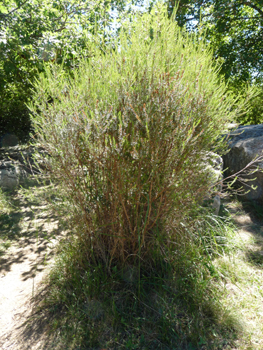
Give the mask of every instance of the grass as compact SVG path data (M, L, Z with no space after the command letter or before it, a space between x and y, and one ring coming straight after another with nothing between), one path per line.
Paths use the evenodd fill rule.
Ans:
M80 257L79 241L67 238L62 245L55 265L52 269L46 282L46 289L40 294L38 319L49 319L48 330L51 334L59 334L59 346L69 349L220 349L231 348L242 332L242 324L236 319L235 314L222 305L221 300L226 291L219 273L214 264L215 257L221 257L224 252L233 252L233 242L225 247L225 240L232 241L234 233L232 228L221 220L213 218L212 222L217 223L217 228L214 228L214 236L209 232L204 242L198 234L193 242L177 251L174 257L155 261L155 265L137 270L129 265L124 269L113 268L109 275L102 264L95 267L88 264L84 257ZM224 235L225 239L223 244L215 243L214 239ZM210 221L206 228L212 230ZM53 342L51 348L56 348ZM208 236L213 238L209 241Z
M221 303L227 310L232 310L243 325L243 330L236 342L235 348L240 350L251 349L259 350L263 348L263 314L262 310L263 300L263 259L262 210L258 204L250 202L240 202L234 199L228 204L233 220L239 229L235 237L235 244L237 248L235 254L227 255L217 259L215 263L217 267L221 272L224 277L223 281L225 292L222 296ZM257 210L254 209L256 204Z
M95 267L88 264L84 257L80 257L80 248L72 233L63 239L58 248L57 259L39 293L36 297L37 312L32 319L35 327L39 323L49 335L44 346L47 349L108 349L171 349L202 350L215 349L261 350L263 346L263 314L262 310L263 296L263 251L262 218L259 204L254 211L255 204L242 203L232 199L225 207L224 215L220 220L208 214L205 227L196 225L203 235L196 234L193 241L171 256L161 260L155 259L155 265L137 270L128 264L125 269L113 268L110 275L101 263ZM56 198L51 185L40 185L33 182L13 193L1 192L1 255L15 242L25 234L30 234L27 229L35 217L24 211L27 206L39 213L44 221L51 219L43 205L44 197L55 204ZM25 216L28 223L25 228Z
M262 349L263 329L262 325L263 317L262 309L263 295L262 285L263 279L263 271L256 266L243 260L243 259L239 257L234 260L225 259L218 262L219 266L225 273L227 277L225 282L226 293L225 297L221 301L226 308L234 310L236 314L236 318L240 319L243 324L244 333L243 333L241 338L237 342L237 349Z
M47 320L44 327L49 336L44 348L49 349L169 349L203 350L214 349L262 350L263 333L262 292L263 279L262 260L252 258L253 253L260 256L262 244L260 230L255 230L255 223L251 222L253 233L249 231L250 226L246 225L247 230L241 233L234 227L235 219L242 217L251 218L240 203L231 201L232 208L224 211L224 216L220 219L212 218L202 230L210 230L204 240L198 240L200 236L196 235L195 241L176 253L174 257L155 261L150 268L137 270L129 265L122 270L115 266L109 275L102 264L95 267L88 264L84 257L80 257L78 242L71 234L60 244L58 256L36 300L37 311L33 319L35 325L39 322L43 327L43 320Z

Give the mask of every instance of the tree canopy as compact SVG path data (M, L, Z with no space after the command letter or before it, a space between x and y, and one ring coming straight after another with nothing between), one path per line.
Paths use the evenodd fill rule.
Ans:
M0 5L0 94L2 102L0 109L0 128L2 132L12 132L13 124L19 121L23 124L29 124L26 105L31 96L32 83L39 72L43 71L44 63L49 60L58 63L64 62L64 66L72 68L79 58L88 55L89 44L95 31L98 38L107 42L111 34L110 29L116 18L113 10L123 13L128 11L125 0L118 1L114 0L98 0L92 1L78 0L3 0Z
M178 23L182 26L185 25L192 30L204 28L209 42L213 45L215 57L223 59L222 72L226 78L237 82L246 81L262 80L263 76L263 0L199 0L195 1L189 0L181 0L178 2L174 0L170 0L168 5L170 13L178 5L177 16Z
M98 25L104 28L110 21L109 2L108 4L103 1L87 2L84 0L60 0L56 1L48 0L4 0L0 6L0 55L1 59L0 70L0 92L2 93L4 88L9 87L14 84L16 90L22 89L24 92L31 84L31 80L37 72L42 70L44 61L60 61L64 56L67 64L67 58L71 59L78 54L85 48L89 33L94 29L96 20Z

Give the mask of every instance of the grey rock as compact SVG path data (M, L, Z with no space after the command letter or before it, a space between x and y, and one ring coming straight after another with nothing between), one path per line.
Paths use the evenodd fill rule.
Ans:
M1 147L4 147L17 146L19 141L16 135L12 134L6 134L2 136L0 141Z
M211 205L214 210L214 214L217 215L219 214L221 203L221 199L219 195L215 195L217 196L214 196L213 201Z
M17 169L12 162L5 162L0 165L0 187L4 189L11 190L15 189L17 186L19 182L19 177Z
M205 196L204 201L209 204L213 209L215 215L218 215L219 213L221 203L220 194L222 191L222 184L223 174L222 176L223 168L223 159L217 154L213 152L207 152L203 158L204 170L208 175L208 179L210 190L210 192Z
M209 177L210 186L212 186L214 191L221 192L222 190L222 183L221 181L223 177L222 175L223 169L223 158L217 154L213 152L208 152L205 159L206 159L206 165L205 170L208 171Z
M33 155L35 150L32 146L16 146L10 147L0 148L0 187L4 189L11 190L15 189L21 181L25 178L38 172L39 172L38 168L36 167L33 159Z
M230 150L223 158L224 161L225 175L230 176L239 172L255 159L260 156L263 156L263 124L257 125L241 126L228 134L228 142ZM240 196L241 199L250 200L263 200L263 172L262 174L263 167L263 157L262 160L249 166L246 171L239 174L240 180L236 181L238 185L243 185L245 191L249 191L249 192ZM255 189L251 189L252 185ZM252 179L256 180L251 181ZM254 171L254 173L250 172Z

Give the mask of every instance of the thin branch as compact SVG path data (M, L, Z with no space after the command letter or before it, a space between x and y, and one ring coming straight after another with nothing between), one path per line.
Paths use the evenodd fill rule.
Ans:
M234 174L227 177L221 180L220 180L211 186L211 188L213 188L218 185L221 185L228 180L232 179L237 178L237 180L244 184L245 183L241 180L245 180L244 179L237 176L243 173L247 170L249 170L250 167L263 160L263 155L261 156L259 156L250 162L243 168L239 171ZM258 168L254 169L253 169L249 175L250 175L254 174L257 170ZM251 188L251 186L250 186L246 183L245 185ZM249 181L252 181L254 179L249 179Z

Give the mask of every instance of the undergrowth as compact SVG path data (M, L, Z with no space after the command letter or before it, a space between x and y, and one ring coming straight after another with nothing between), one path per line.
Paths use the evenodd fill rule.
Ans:
M58 249L59 253L55 264L52 268L46 281L47 291L40 301L40 311L49 321L49 331L53 334L59 334L59 345L68 349L194 349L221 349L230 348L243 331L242 325L232 313L222 306L220 301L226 292L222 282L223 270L214 263L216 259L223 259L225 255L233 253L236 247L233 241L235 234L233 225L225 218L215 217L211 214L207 214L205 222L195 228L189 226L182 229L182 235L187 235L183 231L188 230L188 238L182 247L181 242L173 242L177 247L173 254L163 259L157 256L152 258L152 264L139 268L128 262L124 267L113 266L110 275L102 263L95 265L90 263L82 253L80 242L74 237L67 236Z
M4 230L10 220L10 214L13 208L12 204L8 197L8 193L4 191L0 188L0 227L1 225L0 234L0 256L4 254L9 247L10 247L11 243L9 239L7 234L5 234Z

